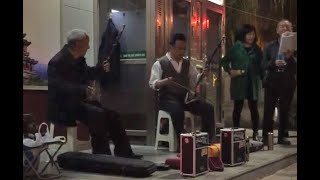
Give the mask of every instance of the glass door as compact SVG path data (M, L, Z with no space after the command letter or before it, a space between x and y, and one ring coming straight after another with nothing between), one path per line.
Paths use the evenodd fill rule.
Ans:
M222 123L222 107L223 95L221 79L222 79L222 71L220 65L221 58L222 54L221 48L223 44L222 40L221 31L222 14L219 13L210 9L206 10L207 17L206 21L207 27L206 36L206 52L207 60L211 62L210 67L210 74L207 80L207 87L206 91L207 99L214 104L215 108L215 115L216 123ZM214 55L214 51L216 51Z
M204 78L200 84L201 88L201 95L206 98L207 102L213 105L215 109L215 122L223 125L223 111L222 107L223 99L223 86L222 82L221 68L219 65L224 49L224 45L221 38L224 31L223 21L224 17L224 7L211 2L206 0L191 0L190 25L190 61L200 69L203 69L207 61L210 61L209 72L208 78ZM213 57L213 53L216 49L216 52ZM221 46L217 47L219 43Z

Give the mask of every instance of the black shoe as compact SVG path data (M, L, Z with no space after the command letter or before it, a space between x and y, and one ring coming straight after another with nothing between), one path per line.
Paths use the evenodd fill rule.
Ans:
M257 131L256 131L252 133L254 134L253 135L252 139L255 141L260 141L259 136L258 138L259 135Z
M134 153L130 155L129 158L136 159L142 159L143 157L143 155L139 154L134 154Z
M264 146L268 146L268 139L265 137L263 137L262 140Z
M169 165L168 165L164 163L156 163L157 169L157 171L165 171L170 169Z
M278 144L287 145L291 145L291 143L288 139L284 138L278 138Z
M133 153L129 155L116 155L117 157L121 157L135 159L142 159L143 155Z
M289 132L287 131L283 134L285 135L283 136L288 138L289 136Z

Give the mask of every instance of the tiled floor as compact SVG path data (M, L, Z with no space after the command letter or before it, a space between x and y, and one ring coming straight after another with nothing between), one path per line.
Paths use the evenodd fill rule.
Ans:
M260 180L297 180L297 163L295 163L285 168L278 171L274 174L266 177Z
M232 167L225 167L224 172L210 172L204 175L200 176L194 179L229 179L243 173L254 170L267 165L285 157L292 156L296 155L297 149L296 132L290 132L290 136L293 136L289 139L292 141L293 145L289 146L275 145L273 151L262 150L254 153L250 153L250 161L240 166ZM164 163L166 158L176 156L176 154L168 152L168 150L154 150L154 147L150 146L144 146L132 145L134 152L144 155L144 160L148 160L157 163ZM100 174L69 171L62 169L62 177L59 179L68 180L66 179L75 180L89 180L124 179L138 179L120 176L112 175L106 175ZM169 170L167 171L157 171L146 179L186 179L181 176L179 170ZM252 135L252 131L248 130L247 131L248 136ZM54 173L49 168L48 173ZM275 132L275 143L276 141L277 132ZM90 150L86 151L90 153Z

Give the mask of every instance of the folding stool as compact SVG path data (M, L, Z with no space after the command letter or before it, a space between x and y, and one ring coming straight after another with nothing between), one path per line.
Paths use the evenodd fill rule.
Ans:
M41 148L39 152L37 154L36 153L32 159L29 159L26 154L27 152L27 151L23 151L23 157L24 161L23 163L27 162L28 166L24 171L24 175L31 170L35 173L38 178L38 179L45 180L52 179L56 178L61 177L61 172L59 168L54 160L54 158L57 154L58 152L65 143L66 142L57 141L56 142L44 143L41 146L35 147L30 148L28 151L31 151L36 148ZM38 168L34 167L35 163L40 156L45 151L49 158L49 160L39 173L37 169ZM49 165L50 164L55 167L59 174L51 175L47 177L43 174ZM52 144L57 144L59 145L56 151L52 154L48 151L48 147Z

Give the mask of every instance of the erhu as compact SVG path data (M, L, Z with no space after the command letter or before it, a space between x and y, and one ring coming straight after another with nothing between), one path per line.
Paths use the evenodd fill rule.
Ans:
M95 81L97 80L95 80L91 82L91 87L93 88L92 93L88 99L88 100L93 101L98 101L100 102L101 93L100 90L100 84ZM125 27L124 23L121 30L116 37L108 56L107 56L106 60L103 61L103 64L105 64L109 63L110 65L110 60L114 52L118 42L120 39Z
M201 96L197 90L198 87L203 78L205 72L210 68L210 64L212 63L218 64L218 62L214 62L213 61L213 58L214 56L221 47L222 42L224 41L226 37L224 35L213 52L208 61L205 62L205 67L204 69L200 74L196 84L195 89L194 91L189 88L182 85L173 81L174 84L179 86L180 87L185 89L189 91L188 92L185 100L186 104L187 104L194 101L199 100L203 100L208 101L212 104L209 100L204 97ZM217 78L214 74L213 77L213 84L215 84L215 82L217 79Z

